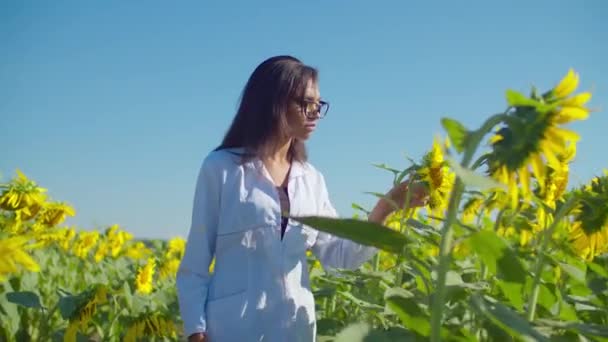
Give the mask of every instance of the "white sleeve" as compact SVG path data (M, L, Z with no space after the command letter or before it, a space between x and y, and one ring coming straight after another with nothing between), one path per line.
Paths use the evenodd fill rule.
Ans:
M359 267L377 253L377 248L356 243L350 240L334 236L324 232L319 232L315 243L312 247L313 252L323 265L324 267L350 269L355 269ZM330 200L325 182L321 174L320 188L320 192L322 204L320 209L319 215L334 218L338 218L338 214Z
M196 185L193 202L191 227L189 231L184 255L179 267L176 278L176 284L179 308L184 325L184 331L185 337L197 332L205 332L207 328L206 324L205 309L210 278L209 267L215 252L215 244L219 219L220 195L222 179L219 168L212 166L207 157L200 168Z

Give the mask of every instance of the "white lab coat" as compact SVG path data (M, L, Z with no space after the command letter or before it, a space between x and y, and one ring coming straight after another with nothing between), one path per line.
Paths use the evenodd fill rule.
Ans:
M313 229L290 220L282 240L281 235L280 203L278 193L263 163L258 158L241 165L237 155L242 149L212 151L203 161L198 178L193 203L192 224L188 235L185 253L176 278L179 306L186 336L196 332L206 332L211 342L229 342L264 341L279 342L314 341L316 333L315 304L310 288L305 251L310 248L325 267L356 269L377 252L376 248L363 246ZM291 216L315 215L336 217L337 213L330 202L324 178L311 164L293 162L289 176L288 187ZM211 275L208 271L209 263L216 256L215 270Z

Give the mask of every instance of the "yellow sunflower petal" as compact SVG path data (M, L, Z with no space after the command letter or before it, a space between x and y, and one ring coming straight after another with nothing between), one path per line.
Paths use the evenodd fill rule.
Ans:
M533 172L538 182L542 192L543 188L544 190L545 181L545 177L546 169L542 159L540 155L536 154L531 157L531 163Z
M444 144L445 149L447 150L451 149L452 144L450 139L448 135L445 139Z
M521 168L520 169L519 176L521 184L522 196L527 199L529 199L530 193L530 174L527 163Z
M529 244L533 237L531 231L527 230L522 230L520 234L520 246L524 246L528 244Z
M544 230L547 226L545 211L544 209L540 208L541 209L537 210L537 219L538 225L540 230Z
M515 173L514 173L509 177L509 181L508 186L511 202L511 204L512 208L516 208L519 201L519 189L515 175Z
M40 271L40 267L32 257L26 253L21 250L16 250L14 256L15 260L16 260L23 265L23 267L30 271L34 272L38 272Z
M16 172L18 181L20 182L24 182L28 181L28 179L25 175L21 170L17 169Z
M579 107L573 107L567 106L569 107L564 107L556 113L555 118L553 121L558 124L566 124L578 120L585 120L589 117L589 112L587 109Z
M563 162L566 164L572 161L576 156L577 149L576 148L576 144L574 143L570 143L566 148L566 152L563 156L562 154Z
M576 142L580 140L580 135L577 133L571 130L559 127L552 127L546 131L553 138L557 140L557 139L561 139L561 143L565 145L567 141L568 142ZM564 153L566 152L565 150Z
M558 84L554 89L555 96L559 98L563 98L571 94L578 87L579 77L577 73L575 73L573 69L569 69L567 74Z
M499 181L507 185L508 185L510 180L509 173L509 172L506 165L504 167L503 165L499 171Z
M503 135L497 134L491 137L490 136L489 143L491 144L495 144L500 141L504 139Z
M559 167L560 163L558 158L557 158L555 154L555 150L558 146L554 143L549 140L546 140L541 143L541 150L547 161L548 165L552 167L553 168Z
M590 92L584 92L572 97L564 100L561 103L562 106L581 107L583 106L591 99L592 95Z

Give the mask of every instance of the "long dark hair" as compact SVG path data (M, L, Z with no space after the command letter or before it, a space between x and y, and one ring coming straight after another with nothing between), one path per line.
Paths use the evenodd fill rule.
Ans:
M245 86L241 95L240 104L231 125L227 131L220 146L216 150L231 148L244 148L243 162L253 157L264 157L268 156L272 147L270 144L287 131L287 114L290 102L295 99L302 99L309 81L318 82L318 71L314 68L304 64L296 58L291 56L275 56L264 61L254 70ZM307 152L304 142L298 139L293 139L287 157L294 161L303 162L307 160Z

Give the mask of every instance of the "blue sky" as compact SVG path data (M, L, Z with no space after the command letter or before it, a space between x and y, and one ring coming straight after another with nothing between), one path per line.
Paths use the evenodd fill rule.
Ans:
M605 108L608 103L608 1L565 1L373 2L321 1L291 2L131 1L5 1L0 7L0 147L0 170L4 180L14 176L17 167L45 187L53 198L73 204L78 214L66 222L87 229L118 223L139 237L164 238L188 233L194 185L201 159L219 143L234 114L242 87L255 66L267 57L278 54L291 54L320 69L322 95L331 102L331 109L308 144L312 163L325 174L334 204L343 216L352 216L351 202L370 207L376 200L365 191L385 191L390 187L391 175L373 167L372 163L385 163L398 168L408 167L406 156L417 158L430 147L434 135L441 133L440 118L447 115L475 128L484 118L505 108L504 91L509 88L527 92L533 83L543 90L553 86L572 66L581 74L581 89L595 92L591 105L602 110L585 122L572 125L582 136L571 182L581 183L608 166L605 142L600 136L608 127Z

